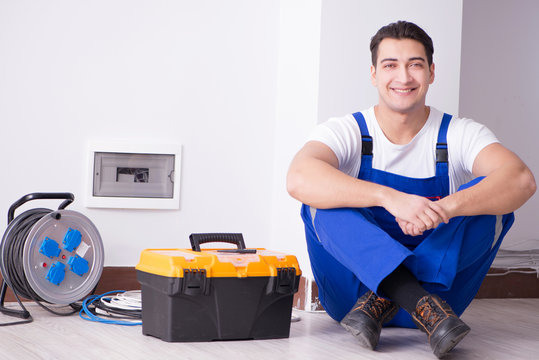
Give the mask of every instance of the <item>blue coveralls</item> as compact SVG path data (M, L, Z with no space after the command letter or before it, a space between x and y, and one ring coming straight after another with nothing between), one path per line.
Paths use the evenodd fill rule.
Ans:
M402 263L410 270L428 292L435 293L448 302L455 312L460 316L473 299L494 259L502 240L514 221L513 212L502 216L486 215L452 218L448 224L441 223L436 229L427 231L422 236L409 236L404 234L391 214L381 207L357 208L316 209L303 205L301 214L305 225L307 245L314 277L318 288L320 302L331 317L340 322L361 295L369 289L382 296L379 290L380 282ZM436 173L434 177L421 179L406 177L372 168L372 141L362 114L355 112L354 116L361 130L363 147L360 171L358 178L387 186L406 193L427 197L435 200L449 195L448 162L446 136L451 116L444 114L436 145L437 152ZM415 327L409 314L402 309L388 325L406 327ZM458 188L462 190L477 183L482 179L478 178Z

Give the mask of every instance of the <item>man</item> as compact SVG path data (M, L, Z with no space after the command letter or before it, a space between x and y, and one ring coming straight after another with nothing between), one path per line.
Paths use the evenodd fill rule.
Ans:
M328 314L354 335L364 347L375 349L383 324L411 327L416 326L427 334L434 354L442 358L471 330L459 317L475 296L514 217L512 212L526 202L536 190L534 177L525 164L513 153L501 145L487 127L468 119L456 118L425 105L426 94L435 77L432 39L414 23L400 21L381 28L371 40L371 79L379 94L378 104L362 112L332 119L316 128L310 139L292 160L287 179L288 192L304 204L302 211L311 263L321 302Z

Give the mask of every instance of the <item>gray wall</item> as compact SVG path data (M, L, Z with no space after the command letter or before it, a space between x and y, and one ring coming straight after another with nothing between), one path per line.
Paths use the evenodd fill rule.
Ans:
M321 36L320 43L320 70L318 112L319 123L325 121L330 117L338 116L365 109L378 102L378 94L370 79L371 57L369 47L371 38L381 26L399 20L413 21L427 31L434 41L435 47L434 60L436 64L436 80L429 89L426 103L447 112L454 113L458 112L461 38L462 0L454 1L440 1L434 7L431 0L398 1L392 0L380 0L373 2L350 0L332 0L322 2Z
M539 173L539 123L537 117L537 105L539 98L539 43L536 38L539 33L539 2L535 0L492 1L488 0L464 0L463 12L460 93L460 116L472 118L487 125L498 137L504 145L519 155L528 165L537 177ZM516 222L502 247L509 248L539 248L538 220L539 208L539 196L535 196L516 212Z

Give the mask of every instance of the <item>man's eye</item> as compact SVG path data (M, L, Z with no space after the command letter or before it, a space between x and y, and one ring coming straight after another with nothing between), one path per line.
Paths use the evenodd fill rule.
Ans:
M393 68L396 66L393 64L386 64L385 63L384 68Z
M410 65L411 67L422 68L423 66L423 64L421 63L413 63Z

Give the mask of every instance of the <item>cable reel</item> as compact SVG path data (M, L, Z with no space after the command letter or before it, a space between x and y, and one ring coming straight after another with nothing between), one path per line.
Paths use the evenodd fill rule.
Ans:
M41 302L60 305L70 305L74 308L73 304L93 292L101 276L104 262L104 249L100 235L94 224L85 216L78 212L64 209L75 199L72 193L32 193L21 198L12 205L8 212L8 225L0 245L0 269L3 279L2 290L0 296L0 313L25 318L31 317L20 301L19 296L33 300L41 306L58 315L64 315L42 305ZM26 202L39 199L57 199L64 200L57 210L40 208L27 210L14 218L15 210ZM12 289L23 311L4 308L5 293L8 286Z

